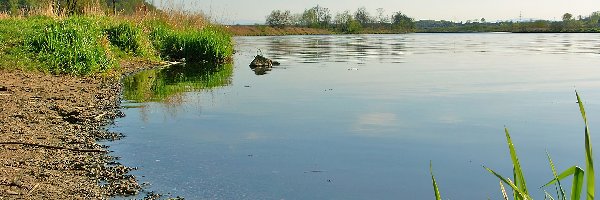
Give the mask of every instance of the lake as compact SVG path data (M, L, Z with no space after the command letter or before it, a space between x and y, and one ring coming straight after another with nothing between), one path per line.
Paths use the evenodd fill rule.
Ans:
M133 174L146 185L144 190L191 199L434 199L429 170L430 161L444 199L501 199L499 180L481 167L487 166L506 176L512 176L512 167L503 128L509 128L531 193L540 200L545 192L538 188L551 179L552 175L545 152L550 153L559 172L575 165L585 167L583 122L576 102L575 89L581 94L587 110L593 146L600 147L600 68L600 34L531 34L483 33L474 34L337 35L322 36L235 37L236 51L233 64L218 66L189 64L139 73L124 80L124 118L117 119L110 130L125 133L125 138L108 144L123 165L139 167ZM258 52L282 64L269 70L252 70L247 66ZM554 194L554 187L548 187L547 192Z

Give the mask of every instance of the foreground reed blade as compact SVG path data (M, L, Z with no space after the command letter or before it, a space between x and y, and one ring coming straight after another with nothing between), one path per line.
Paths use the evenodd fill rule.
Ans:
M530 194L525 193L514 183L508 179L505 178L497 173L491 169L484 166L483 166L487 171L491 173L497 177L503 182L510 186L514 191L515 195L515 199L529 200L533 199L528 195Z
M576 90L577 101L585 126L585 134L586 172L578 166L573 166L559 174L557 172L549 153L547 153L548 159L554 178L541 188L554 184L557 184L557 199L567 200L566 195L560 181L572 175L573 179L570 200L579 200L582 195L584 177L587 181L586 188L586 200L593 200L595 192L595 178L593 164L591 141L589 131L588 123L584 106L579 95ZM500 185L503 197L503 199L507 200L508 196L504 187L503 183L509 185L513 190L515 200L530 200L531 198L526 187L526 183L523 174L514 146L507 128L505 128L506 137L513 164L513 175L515 180L514 182L509 179L504 177L487 167L482 166L488 171L501 180ZM545 199L555 199L546 191L544 191L544 195ZM434 189L436 193L436 199L438 196L437 185L433 179Z
M508 128L505 128L505 132L508 146L513 164L513 168L515 183L516 187L517 185L521 191L526 194L529 194L526 185L526 183L519 160L517 156L515 148L510 136ZM515 199L521 199L516 197Z
M591 142L589 131L588 123L583 103L577 91L576 92L577 100L580 110L582 116L585 124L585 141L586 163L586 167L587 177L586 175L587 183L587 194L586 199L589 200L593 200L595 195L595 177L594 173L593 162Z
M434 188L434 192L436 200L440 200L442 199L440 194L439 191L435 178L433 174L432 167L432 163L430 160L430 172L432 180L433 188Z
M559 199L566 200L566 195L559 178L554 164L549 153L547 152L546 152L549 163L554 177L554 181L555 179L557 183L557 189L556 187L557 193L557 198ZM545 185L546 186L550 184Z
M571 193L571 200L579 200L580 198L583 186L584 172L581 168L577 166L574 166L566 170L549 182L542 187L545 187L555 183L559 181L572 175L573 175L573 181Z

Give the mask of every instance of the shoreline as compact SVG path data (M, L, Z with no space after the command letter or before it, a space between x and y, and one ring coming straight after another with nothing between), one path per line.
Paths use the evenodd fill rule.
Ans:
M568 31L533 30L522 30L516 31L496 30L485 31L463 30L429 30L431 29L416 30L412 32L396 32L387 30L367 29L354 33L339 33L328 29L320 28L296 27L292 26L280 28L281 27L273 27L266 25L229 25L225 27L232 35L237 36L283 36L306 35L333 35L378 34L400 34L423 33L455 34L456 33L546 33L550 34L559 33L600 33L596 30Z
M32 72L16 70L0 70L0 101L3 105L0 109L0 151L0 196L12 199L79 199L83 198L106 199L115 196L125 196L138 194L141 188L135 177L127 173L135 168L120 165L117 157L111 156L107 146L99 145L99 141L111 141L119 139L124 136L120 133L109 132L107 126L113 123L116 118L124 116L121 110L122 78L133 73L143 70L164 67L155 63L123 63L121 71L117 74L80 77L69 75L53 75L40 72Z

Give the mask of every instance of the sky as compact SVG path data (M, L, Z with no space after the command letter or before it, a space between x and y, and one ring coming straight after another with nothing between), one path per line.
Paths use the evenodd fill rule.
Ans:
M361 7L365 7L373 17L377 14L376 8L383 8L387 16L399 11L417 20L429 19L436 20L448 20L457 22L484 18L488 21L499 21L527 19L561 20L562 15L567 12L577 16L586 16L596 11L600 11L600 0L449 0L339 0L305 0L295 1L273 0L146 0L154 3L158 6L169 5L179 8L183 8L189 11L201 12L209 16L216 22L227 24L245 24L264 23L266 16L273 10L289 10L293 13L300 13L307 9L317 5L328 8L333 15L346 10L354 11Z

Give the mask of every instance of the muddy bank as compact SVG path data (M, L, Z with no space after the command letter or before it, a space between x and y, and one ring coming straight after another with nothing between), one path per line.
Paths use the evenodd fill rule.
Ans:
M37 72L5 71L0 70L0 150L0 198L19 199L56 199L107 198L114 195L125 195L137 193L140 187L134 177L126 174L132 169L119 164L117 159L108 155L106 147L99 145L97 141L118 139L122 136L118 133L107 132L104 126L112 123L115 118L123 116L119 109L121 86L120 81L121 75L108 75L92 77L56 76ZM139 70L125 64L123 74Z
M272 27L264 25L234 25L232 26L226 26L226 29L231 33L236 36L266 36L289 35L323 35L332 34L334 33L326 29L322 29L299 27L288 27L280 28Z

